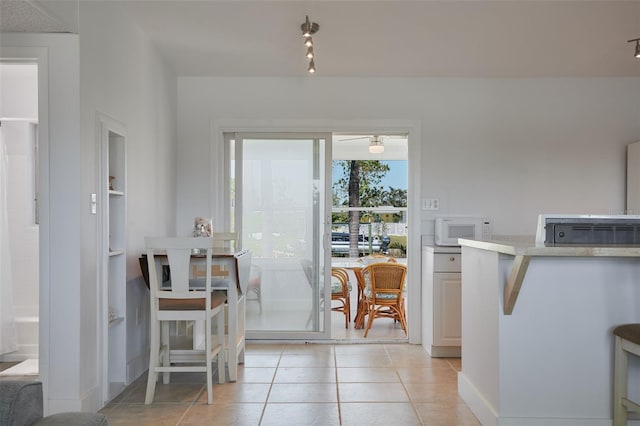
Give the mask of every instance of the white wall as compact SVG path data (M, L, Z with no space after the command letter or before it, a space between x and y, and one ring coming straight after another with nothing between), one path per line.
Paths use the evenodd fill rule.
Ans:
M262 121L320 119L339 124L369 120L408 120L420 123L421 140L408 142L422 144L419 162L410 158L410 168L419 168L421 197L437 197L441 202L439 213L480 213L493 219L494 234L534 234L538 214L544 212L617 213L625 208L625 145L640 138L640 78L548 79L360 78L212 78L182 77L178 79L178 204L177 227L179 233L187 233L193 216L209 212L211 204L209 194L219 194L218 173L210 167L211 152L219 153L220 138L212 133L212 123L238 119ZM410 212L421 215L421 233L431 233L433 213L421 212L418 206L410 206Z
M176 138L176 78L144 35L130 20L113 9L94 2L80 2L81 101L82 177L82 319L81 389L87 390L97 386L101 373L100 366L96 364L99 353L99 343L95 332L102 318L96 314L99 295L97 272L97 216L90 214L89 205L90 193L99 193L98 170L98 138L96 134L96 114L102 113L123 124L127 133L127 315L127 346L128 376L132 380L145 371L148 360L148 292L142 280L138 259L144 248L144 235L175 235L175 160ZM140 321L136 323L136 312L139 308Z
M6 62L1 65L0 80L0 84L2 100L0 104L0 117L7 118L28 118L37 119L38 115L37 70L37 64L26 62L24 63L18 63Z

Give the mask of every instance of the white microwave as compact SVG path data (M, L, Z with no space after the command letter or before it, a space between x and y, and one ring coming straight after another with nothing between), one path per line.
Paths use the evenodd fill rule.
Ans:
M458 238L478 240L487 240L491 239L491 224L489 220L485 218L473 216L445 216L441 217L437 217L435 223L435 244L441 246L459 246Z

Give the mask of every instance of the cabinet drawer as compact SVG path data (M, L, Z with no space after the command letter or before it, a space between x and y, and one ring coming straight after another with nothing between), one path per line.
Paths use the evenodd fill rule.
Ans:
M434 272L461 272L461 254L449 253L434 254Z

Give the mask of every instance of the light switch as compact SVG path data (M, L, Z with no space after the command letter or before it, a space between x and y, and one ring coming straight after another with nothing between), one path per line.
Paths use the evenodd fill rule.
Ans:
M426 199L422 199L422 210L438 210L439 208L439 199L437 198L424 198Z
M92 215L96 215L97 213L97 194L95 193L91 193L90 198L90 210Z

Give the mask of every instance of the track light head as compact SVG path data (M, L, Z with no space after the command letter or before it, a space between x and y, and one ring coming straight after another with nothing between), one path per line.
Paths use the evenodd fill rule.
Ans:
M629 43L634 42L636 43L635 48L634 58L640 58L640 38L636 38L634 39L628 40Z
M312 58L309 64L308 71L310 74L314 74L316 71L315 64L313 59Z
M308 14L305 21L301 26L302 33L303 37L308 38L319 30L319 26L317 23L313 23L309 21Z

